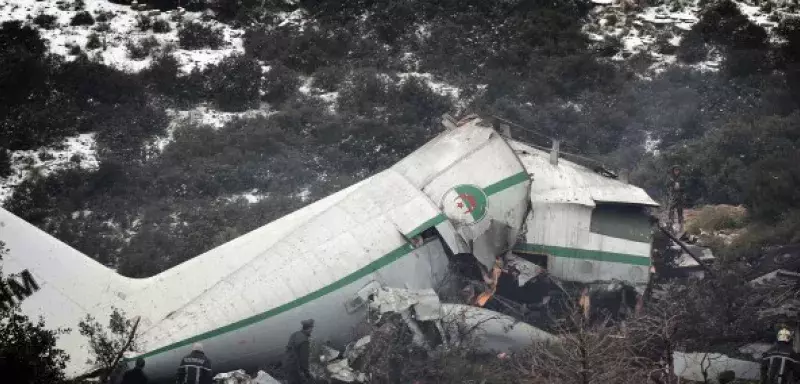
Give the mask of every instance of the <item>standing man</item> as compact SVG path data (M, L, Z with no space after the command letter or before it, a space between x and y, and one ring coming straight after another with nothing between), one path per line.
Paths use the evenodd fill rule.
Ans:
M761 384L798 384L800 381L800 361L798 361L798 355L793 349L791 343L791 333L788 329L784 328L778 332L777 343L763 355L761 369Z
M313 330L314 324L314 319L309 319L301 322L302 330L296 332L292 334L288 342L284 359L284 367L288 380L288 384L299 384L313 382L309 369L310 341L309 339Z
M668 204L670 229L674 230L675 216L677 216L679 227L678 233L683 232L683 227L684 221L683 212L685 200L685 184L683 176L681 174L681 168L677 165L673 165L670 174L670 181L667 188L669 201Z
M134 368L125 372L122 379L121 384L148 384L148 377L144 374L143 369L145 365L145 360L141 357L136 359Z
M177 372L177 384L212 384L213 380L211 361L206 356L203 350L203 345L199 343L195 343L192 347L191 353L184 357L181 362Z

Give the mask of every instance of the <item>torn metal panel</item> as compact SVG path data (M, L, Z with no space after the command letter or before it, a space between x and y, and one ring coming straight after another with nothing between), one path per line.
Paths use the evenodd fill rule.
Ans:
M519 272L517 276L517 280L519 287L523 286L529 281L544 272L544 268L536 264L517 256L512 253L508 253L506 256L506 265L511 268Z
M408 157L414 161L402 161L392 168L402 174L425 193L440 209L463 239L473 244L470 252L476 255L488 268L496 255L503 253L514 244L515 240L509 241L506 227L517 231L522 227L528 204L527 195L530 180L522 164L504 138L488 127L482 126L480 120L468 120L462 125L441 135Z
M414 307L417 312L421 312L425 320L440 319L440 306L439 297L433 289L419 290L412 290L396 288L382 287L375 293L370 306L381 314L392 312L401 313Z
M591 169L569 161L559 161L557 165L552 165L549 160L551 154L518 141L509 141L509 145L515 150L527 170L535 181L531 187L531 195L535 202L580 204L585 205L592 205L596 202L619 203L634 204L648 206L659 206L643 189L599 174Z
M351 364L357 360L364 352L371 341L371 335L368 335L361 338L354 342L349 343L346 348L344 354L345 359Z
M342 359L327 365L326 368L330 378L343 382L349 383L356 382L366 382L367 378L366 374L356 371L350 367L346 359Z
M529 346L533 342L558 342L559 340L556 336L525 323L518 321L512 317L482 308L459 304L442 304L443 315L443 322L446 327L445 331L449 334L451 340L458 340L461 330L454 328L461 323L481 341L480 347L487 351L512 352Z
M684 352L674 352L673 357L675 375L685 379L704 382L705 378L704 372L712 380L716 379L721 372L728 371L733 371L737 379L752 380L760 380L760 364L752 361L743 360L731 358L726 355L716 353L694 352L690 353Z

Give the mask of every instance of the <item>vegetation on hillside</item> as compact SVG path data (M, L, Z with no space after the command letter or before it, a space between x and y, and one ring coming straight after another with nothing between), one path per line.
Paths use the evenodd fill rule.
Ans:
M678 46L678 59L690 62L704 60L712 49L724 55L720 72L699 72L680 65L643 80L633 66L608 60L610 45L596 52L580 29L591 3L579 0L554 2L414 1L375 0L371 1L301 1L306 17L302 23L276 23L274 14L294 10L282 2L207 2L220 19L247 26L244 42L246 53L182 76L170 52L159 53L149 68L136 75L122 73L82 57L67 63L49 54L39 32L21 22L3 23L0 61L7 70L0 74L0 84L14 92L0 94L0 114L5 131L0 132L0 173L7 169L2 150L32 149L81 132L97 131L101 166L95 171L77 167L23 182L5 207L95 258L131 276L146 276L181 262L392 164L441 130L436 121L443 112L474 112L501 116L563 140L564 150L595 156L614 167L630 170L632 180L660 199L670 164L682 164L686 170L691 204L746 204L753 224L794 231L800 206L798 162L800 71L800 22L784 19L775 31L784 39L770 41L764 29L750 22L730 0L708 1L700 20ZM235 119L219 130L189 120L176 123L172 142L160 153L153 144L156 135L165 136L168 122L165 108L191 109L202 102L225 112L267 107L274 113ZM218 45L220 36L197 22L181 26L181 44L187 47ZM457 98L438 92L408 72L426 73L459 89ZM542 139L527 130L511 130L517 138L537 143ZM757 248L784 236L767 233L751 245ZM235 197L255 191L262 200L253 205ZM317 96L331 91L335 102ZM299 92L300 85L311 86L312 93Z

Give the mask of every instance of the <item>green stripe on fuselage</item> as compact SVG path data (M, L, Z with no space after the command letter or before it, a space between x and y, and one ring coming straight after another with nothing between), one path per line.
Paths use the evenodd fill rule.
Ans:
M443 214L439 214L433 218L423 223L413 230L404 236L408 239L410 239L418 235L426 230L439 224L447 220L446 216Z
M484 187L483 189L487 196L490 196L517 185L529 180L529 176L527 172L523 171L506 178L488 186Z
M390 264L408 254L413 250L412 244L405 244L386 255L339 280L314 292L267 311L222 327L183 340L154 350L139 356L145 358L178 348L189 345L195 342L211 338L246 327L288 311L322 297L348 285Z
M398 260L411 252L414 247L410 244L405 244L364 267L329 285L307 295L267 311L222 327L173 343L138 356L145 358L185 346L243 328L283 313L322 297L346 286ZM485 187L484 192L488 195L492 195L528 180L528 174L524 171ZM409 239L432 227L444 222L446 218L442 213L421 224L404 236ZM126 357L126 361L133 360Z
M535 244L519 244L514 247L514 252L544 254L559 257L617 263L635 265L650 266L650 257L594 250L590 250Z

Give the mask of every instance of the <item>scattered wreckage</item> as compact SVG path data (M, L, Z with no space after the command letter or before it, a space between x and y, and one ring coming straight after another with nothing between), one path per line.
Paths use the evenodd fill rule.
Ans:
M316 317L315 338L340 349L352 341L351 330L363 319L372 299L384 297L383 306L402 316L396 288L414 292L416 321L449 309L476 318L497 317L486 330L487 345L505 345L529 341L543 329L565 301L574 302L578 297L587 317L600 310L623 315L641 304L651 278L652 227L649 209L659 205L640 188L627 183L595 161L561 151L558 139L548 148L511 139L509 126L472 116L458 121L445 115L443 132L391 168L161 273L145 279L129 279L118 274L0 208L0 238L9 248L2 267L9 276L31 276L12 291L0 289L0 304L19 304L25 316L44 318L48 327L73 329L59 336L58 346L72 356L66 371L71 378L87 371L88 341L74 329L86 315L104 319L114 306L140 321L137 343L142 350L125 358L145 357L147 375L157 381L170 379L178 362L195 342L203 342L212 359L217 355L215 369L230 371L243 368L252 371L263 363L280 360L287 338L304 318Z

